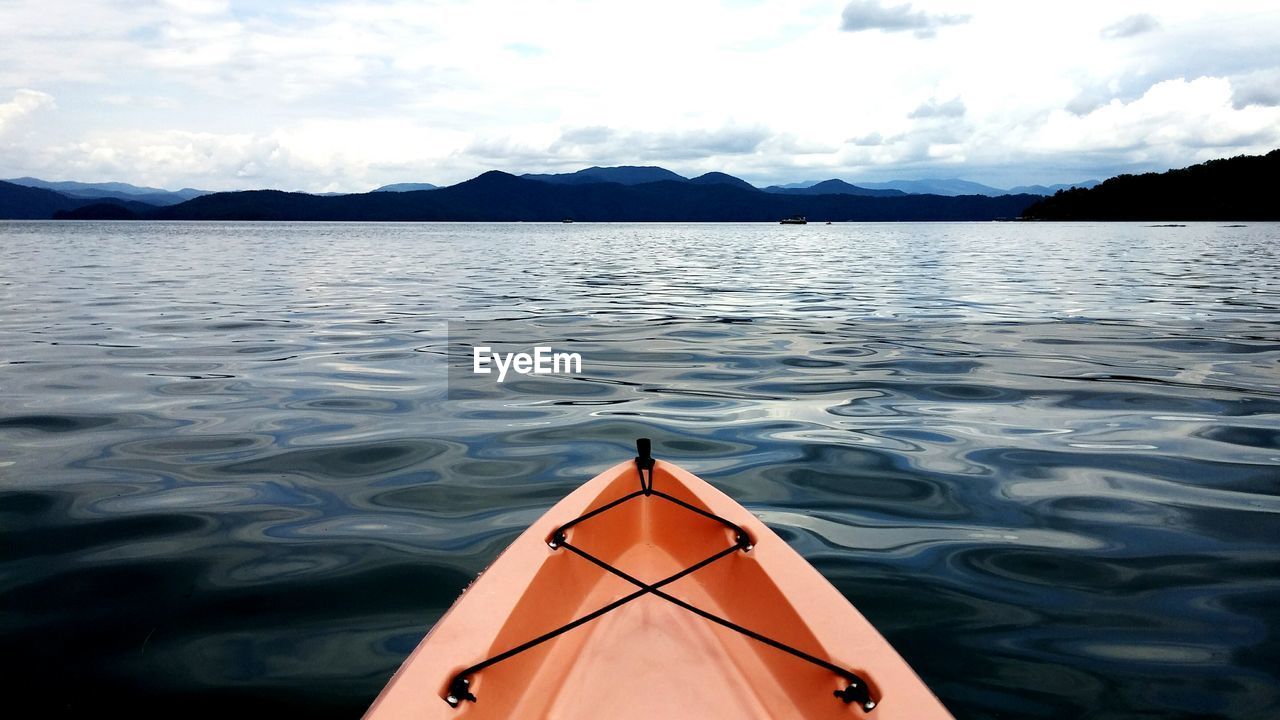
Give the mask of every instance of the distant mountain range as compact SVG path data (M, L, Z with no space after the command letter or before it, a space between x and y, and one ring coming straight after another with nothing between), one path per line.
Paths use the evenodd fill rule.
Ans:
M1015 216L1036 198L1027 194L1011 195L992 189L992 195L912 194L897 188L866 188L837 179L760 189L727 173L710 172L690 179L657 166L590 167L573 173L512 175L495 171L445 189L429 183L396 183L362 194L306 194L269 190L216 193L188 188L176 191L117 183L52 182L28 177L0 183L0 217L16 219L116 219L345 220L517 220L692 221L773 220L803 214L815 220L984 220Z
M1091 187L1098 184L1097 179L1071 184L1023 186L1007 190L955 178L949 179L897 180L888 182L852 184L840 179L801 182L770 186L761 189L767 192L791 194L843 194L873 196L893 196L907 194L930 194L947 196L978 195L996 196L1012 194L1032 194L1051 195L1059 189L1074 187ZM720 172L712 172L690 179L663 168L654 166L622 166L618 167L593 167L571 173L555 174L523 174L524 178L563 184L587 184L601 182L613 182L625 185L634 185L660 181L689 182L701 184L726 183L749 189L757 189L746 181Z
M852 184L838 178L819 181L805 181L758 188L766 192L809 195L842 194L886 197L907 194L934 194L943 196L1026 194L1051 195L1061 189L1096 186L1099 181L1093 180L1071 184L1020 186L1006 190L959 179L932 179ZM711 172L692 178L687 178L664 168L653 166L619 166L615 167L592 167L571 173L553 174L523 174L523 178L558 184L590 184L604 182L633 185L662 181L685 182L704 185L726 184L752 190L759 189L746 181L722 172ZM1 181L22 186L50 190L75 198L128 200L155 206L174 205L215 191L186 188L174 191L119 182L88 183L72 181L48 181L31 177L19 177ZM439 189L434 183L407 182L382 185L371 192L407 192ZM315 193L325 196L336 196L344 193Z
M112 198L140 202L156 206L172 205L212 192L189 188L173 191L156 188L136 186L122 182L88 183L69 181L50 182L30 177L21 177L2 181L12 184L55 191L69 197L86 198Z
M592 167L571 173L555 174L525 174L521 176L526 179L558 184L590 184L604 182L632 185L663 181L685 182L689 179L663 168L652 166L621 166L617 167ZM732 176L724 175L727 179Z
M131 200L124 200L114 197L76 197L47 189L16 184L0 180L0 219L50 219L60 212L69 212L88 206L109 204L133 215L139 215L156 210L157 206Z
M838 179L832 179L801 187L769 186L765 191L775 193L801 195L818 195L831 194L854 195L873 197L887 197L900 196L909 194L897 189L875 189L854 185Z
M979 183L953 178L947 179L898 180L886 182L864 183L866 187L873 189L892 189L911 194L933 194L949 196L968 195L1000 195L1009 193L1007 191Z
M338 220L721 221L773 221L800 214L814 221L875 220L986 220L1018 217L1052 219L1254 218L1273 213L1258 194L1275 185L1276 151L1264 157L1227 159L1158 175L1122 176L1103 182L1021 186L1008 191L960 179L932 179L853 184L838 178L758 188L737 177L714 171L690 179L658 166L591 167L571 173L510 175L496 170L446 188L427 183L396 183L362 194L307 194L272 190L212 192L187 188L176 191L118 183L53 182L27 177L0 182L0 219Z
M428 183L396 183L379 187L371 192L407 192L423 190L434 190L440 186Z
M969 195L973 194L995 196L1010 194L1026 194L1051 195L1061 189L1080 187L1086 188L1096 186L1101 181L1089 180L1080 182L1050 185L1027 185L1014 187L1006 190L970 181L955 178L945 179L934 178L917 180L896 180L884 182L860 182L856 187L865 191L897 191L892 194L933 194L947 196ZM766 190L776 192L791 192L797 190L806 190L813 187L843 181L815 181L811 180L767 187Z
M756 188L746 181L722 172L709 172L691 179L688 182L701 185L728 185L748 190L755 190Z
M1038 197L1029 195L946 197L927 195L871 197L844 194L798 195L769 193L728 182L657 181L629 185L613 182L550 182L493 171L463 183L439 189L401 192L376 192L328 197L268 190L211 194L137 215L144 219L191 220L402 221L655 221L686 222L715 221L773 221L795 215L806 215L812 221L881 220L986 220L1015 217ZM96 219L101 206L61 212L60 217L71 219Z
M1242 156L1211 161L1181 169L1138 175L1119 175L1088 189L1063 190L1028 207L1022 215L1029 219L1056 220L1120 220L1143 221L1174 220L1280 220L1280 206L1275 189L1280 183L1280 149L1261 156Z
M1094 179L1082 182L1070 184L1040 185L1031 185L1015 186L1007 191L1012 194L1031 194L1047 196L1052 195L1062 190L1067 190L1075 188L1089 189L1098 185L1102 182Z

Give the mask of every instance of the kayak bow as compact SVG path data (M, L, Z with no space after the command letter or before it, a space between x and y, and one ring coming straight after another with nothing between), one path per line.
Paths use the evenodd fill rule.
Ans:
M519 536L465 592L409 656L370 708L365 720L520 718L872 718L880 720L948 718L952 717L901 657L828 581L747 510L702 480L675 465L650 457L648 440L640 440L638 457L603 472L564 498Z

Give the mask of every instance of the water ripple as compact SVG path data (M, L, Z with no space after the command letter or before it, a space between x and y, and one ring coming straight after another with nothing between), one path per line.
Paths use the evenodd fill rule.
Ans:
M784 232L770 225L481 225L1 223L0 248L0 641L16 662L6 678L19 695L57 697L67 712L160 715L180 701L210 714L282 712L318 717L355 717L464 586L540 513L591 475L629 455L636 436L741 500L809 559L878 626L959 718L1280 717L1280 580L1280 227L1189 224L1177 234L1130 224L844 224ZM584 371L570 378L517 378L497 392L453 392L444 372L455 342L514 337L561 342L584 355Z

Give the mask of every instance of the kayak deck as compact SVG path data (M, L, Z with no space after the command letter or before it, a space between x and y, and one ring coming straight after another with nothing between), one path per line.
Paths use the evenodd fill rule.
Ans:
M643 483L635 462L620 463L575 490L530 527L476 580L408 658L365 716L371 720L403 718L852 718L950 718L945 709L883 638L821 575L745 509L703 481L670 463L657 461L652 468L652 490L668 497L636 496ZM690 606L852 674L847 677L693 612ZM474 671L467 670L634 595L632 599L552 637ZM836 696L850 686L850 676L865 682L871 696L867 708ZM450 684L464 670L468 685ZM445 701L453 693L457 708ZM741 539L731 525L746 531Z

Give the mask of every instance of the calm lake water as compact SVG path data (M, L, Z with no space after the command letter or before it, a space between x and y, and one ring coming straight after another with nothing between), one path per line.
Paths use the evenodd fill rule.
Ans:
M1280 717L1280 226L1097 224L574 225L498 224L165 224L0 222L0 643L7 708L39 702L76 717L294 713L302 717L355 718L470 579L543 510L590 476L632 455L635 436L653 436L656 454L701 475L759 514L868 616L959 718ZM517 339L572 344L585 366L574 378L521 378L485 394L450 385L447 364L456 343Z

